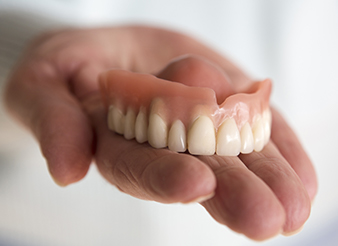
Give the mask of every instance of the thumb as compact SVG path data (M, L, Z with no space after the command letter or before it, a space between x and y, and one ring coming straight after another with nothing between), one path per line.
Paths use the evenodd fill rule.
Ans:
M92 146L93 136L90 124L78 101L69 90L67 78L60 73L53 65L45 61L31 61L27 62L23 62L17 69L10 79L5 91L5 103L10 112L20 121L30 129L39 142L42 153L46 159L50 173L57 184L64 186L77 181L83 178L87 172L92 158Z
M216 96L218 104L220 104L229 96L235 93L232 85L230 79L224 71L220 68L207 60L199 56L193 55L184 55L174 60L166 66L163 70L158 73L158 77L168 80L172 81L179 82L188 86L199 87L204 87L209 88L215 91Z

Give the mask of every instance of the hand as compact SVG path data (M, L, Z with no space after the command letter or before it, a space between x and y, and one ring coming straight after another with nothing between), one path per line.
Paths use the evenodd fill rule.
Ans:
M187 53L200 55L217 64L227 73L237 89L250 82L249 78L233 64L217 53L187 36L164 30L145 27L117 27L115 28L84 30L69 30L46 34L33 42L13 72L6 90L6 104L15 117L30 129L38 140L52 176L59 185L66 185L78 181L85 176L93 157L102 175L121 190L135 197L166 203L182 202L186 203L213 195L213 197L201 203L216 220L234 230L256 240L263 240L281 232L288 233L298 230L308 218L310 210L310 201L314 199L317 189L316 175L313 166L293 132L278 112L273 109L272 139L262 152L234 157L206 156L196 157L191 155L174 153L166 149L154 149L147 144L140 145L134 141L127 141L122 137L109 131L106 125L106 113L100 98L97 77L100 72L115 67L137 72L156 73L173 58Z

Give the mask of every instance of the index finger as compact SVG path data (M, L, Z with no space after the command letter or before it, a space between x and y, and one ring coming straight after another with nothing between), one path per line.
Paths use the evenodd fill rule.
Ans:
M276 109L271 108L273 120L272 121L271 138L274 143L277 147L280 152L283 156L288 162L297 174L301 180L305 187L312 202L317 192L318 187L316 173L313 165L309 157L305 151L296 135L281 115Z
M39 142L41 150L47 161L49 170L56 183L63 186L77 181L83 178L87 172L92 158L92 134L91 127L88 120L79 103L69 90L67 82L63 76L57 70L53 65L45 60L36 60L33 58L28 61L23 62L17 69L11 78L5 92L5 99L8 108L24 125L30 129Z

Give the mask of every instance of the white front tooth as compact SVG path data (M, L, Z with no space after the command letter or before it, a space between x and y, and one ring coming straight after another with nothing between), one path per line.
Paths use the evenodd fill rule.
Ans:
M215 136L215 131L214 126L212 121L209 117L205 116L200 116L193 124L190 129L188 133L188 149L191 154L200 155L213 155L215 152L215 147L216 143Z
M267 144L270 138L271 131L271 127L270 126L269 121L264 119L263 121L264 135L264 144Z
M112 113L113 119L113 123L115 132L120 133L118 134L123 134L124 132L125 117L121 110L116 107L113 107Z
M264 128L263 119L258 119L254 126L252 130L254 141L254 150L257 152L261 151L263 149L265 141L264 132Z
M168 148L171 150L178 152L185 152L186 150L186 132L184 124L180 120L176 120L172 125L169 131L168 138Z
M263 112L263 120L264 136L264 144L267 144L270 138L271 133L271 129L272 117L270 109L268 109Z
M110 107L109 105L107 120L108 124L108 128L113 131L114 131L114 127L113 116L113 110L114 106L112 104Z
M129 140L129 139L133 139L135 136L135 129L136 113L130 108L129 108L126 114L125 121L124 137Z
M251 128L248 122L242 127L240 134L241 136L241 153L245 154L250 153L253 151L254 147L254 140Z
M148 141L151 146L155 148L163 148L167 146L168 130L167 124L164 121L158 114L151 114L149 118L148 137Z
M148 123L147 120L146 113L141 109L138 114L136 118L135 125L135 137L137 141L137 142L142 143L146 142L148 140L147 135L148 137L147 128Z
M226 156L237 156L240 152L241 148L241 144L240 133L236 124L235 120L232 118L225 120L219 128L217 134L217 147L216 151L217 155Z

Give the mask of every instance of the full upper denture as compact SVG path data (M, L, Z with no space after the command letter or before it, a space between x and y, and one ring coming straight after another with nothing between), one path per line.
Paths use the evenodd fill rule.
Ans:
M193 155L211 155L215 154L223 156L236 156L240 153L244 154L262 150L270 138L271 126L271 115L269 107L269 99L271 91L271 80L266 80L253 83L241 93L232 93L226 96L222 103L218 105L216 96L217 92L205 86L197 87L163 79L147 74L135 73L117 69L113 69L100 74L100 82L102 95L108 110L108 128L123 136L129 140L134 138L140 143L148 142L153 148L163 148L167 147L171 150L184 153L187 149Z

